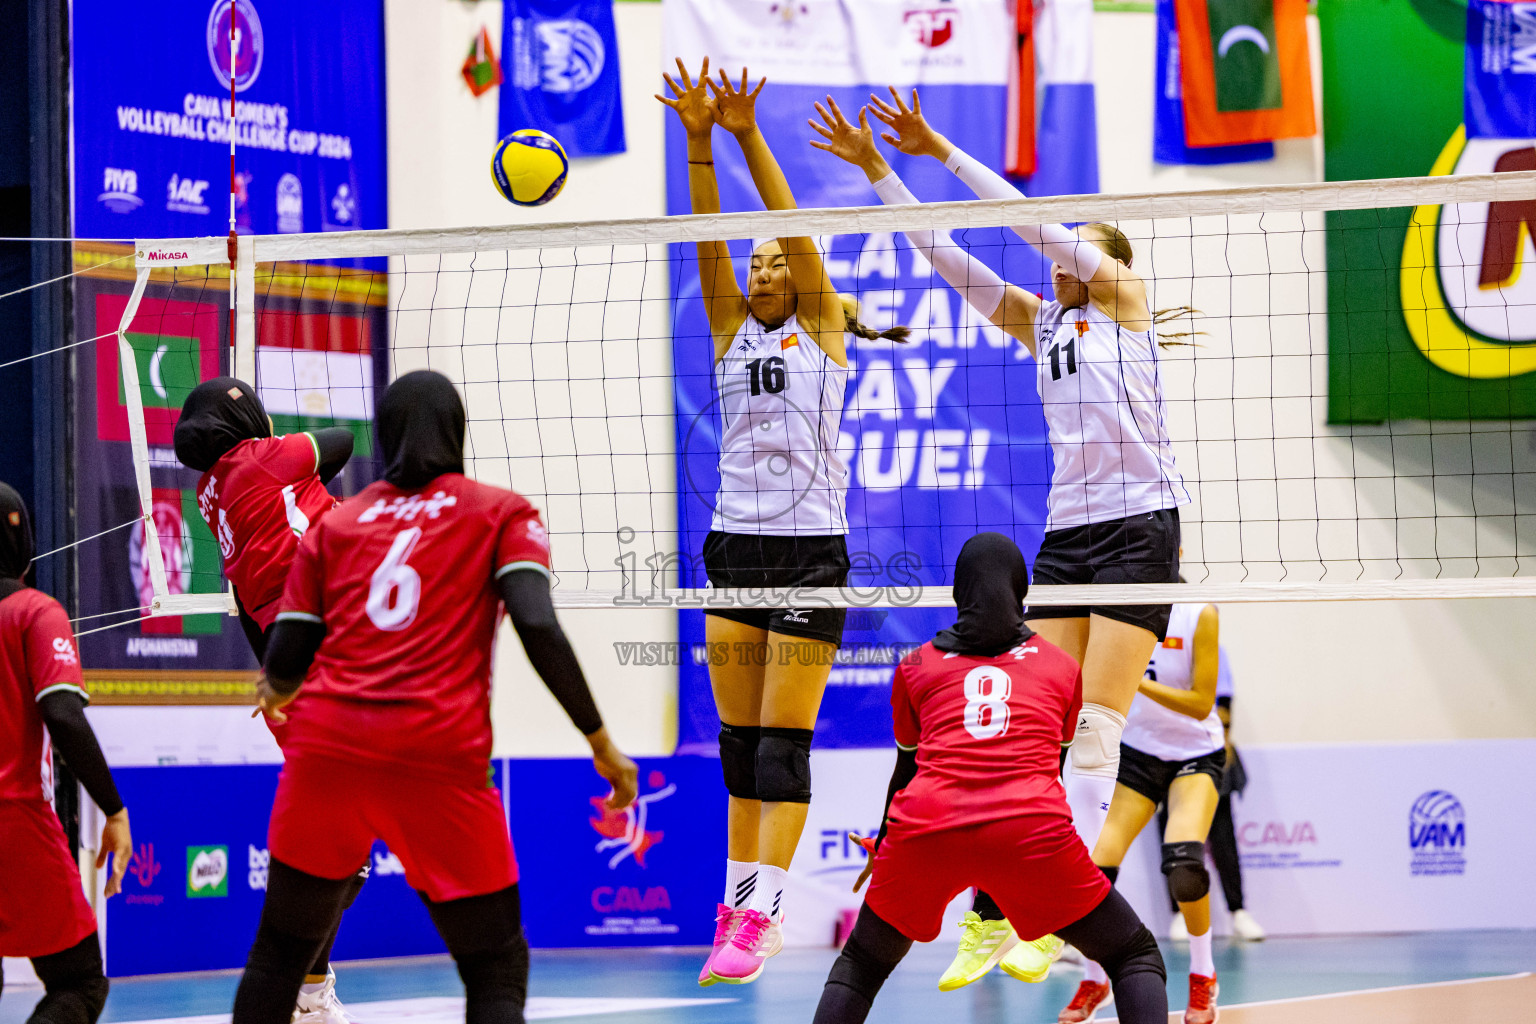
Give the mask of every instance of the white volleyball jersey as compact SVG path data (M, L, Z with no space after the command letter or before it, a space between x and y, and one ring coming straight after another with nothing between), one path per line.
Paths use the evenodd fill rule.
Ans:
M1158 372L1158 350L1155 331L1134 332L1123 328L1091 303L1069 311L1053 300L1042 303L1035 322L1037 385L1049 431L1054 467L1048 503L1047 530L1103 522L1187 504L1191 500L1176 467L1166 427L1164 403Z
M1225 744L1222 726L1214 706L1203 719L1195 719L1159 704L1141 693L1134 698L1122 736L1123 744L1165 761L1187 761L1221 749ZM1172 688L1188 690L1192 688L1192 658L1195 628L1204 604L1177 604L1172 607L1166 639L1155 648L1147 676L1161 684Z
M834 363L792 317L776 330L768 330L750 314L715 369L717 396L722 415L722 437L719 467L721 480L711 527L720 532L768 535L836 535L848 532L845 501L848 472L837 447L849 369Z

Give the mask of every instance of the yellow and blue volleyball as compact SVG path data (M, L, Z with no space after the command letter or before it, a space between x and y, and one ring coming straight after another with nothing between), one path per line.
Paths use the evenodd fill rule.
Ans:
M569 168L568 158L557 140L545 132L535 129L521 129L503 138L495 148L491 168L494 183L504 198L518 205L533 206L545 204L556 197L565 183Z

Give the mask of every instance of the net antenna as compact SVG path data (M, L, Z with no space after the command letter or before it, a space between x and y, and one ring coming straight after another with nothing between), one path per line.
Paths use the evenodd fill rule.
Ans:
M448 374L464 392L470 420L467 460L472 476L515 487L542 509L551 535L559 607L950 607L954 546L915 583L758 591L676 586L679 560L695 559L702 532L684 499L714 495L677 468L682 418L708 426L708 414L676 407L671 310L698 297L689 246L679 261L664 248L699 241L812 236L835 239L842 275L877 308L890 283L862 285L859 266L918 266L900 231L948 231L965 247L970 228L1022 249L1002 225L1101 221L1119 225L1137 245L1137 266L1157 293L1153 306L1201 309L1196 338L1159 355L1173 447L1194 501L1182 509L1186 584L1038 586L1030 589L1031 606L1536 596L1536 536L1528 510L1536 487L1536 465L1515 441L1517 423L1446 420L1328 427L1321 414L1328 392L1326 311L1334 300L1322 255L1326 211L1364 211L1368 274L1477 274L1476 255L1456 256L1491 207L1536 197L1536 172L1509 172L1217 190L725 214L469 229L363 231L241 236L236 247L236 367L249 380L256 370L255 265L281 264L300 289L321 279L320 261L388 258L389 377L427 366ZM903 521L902 502L933 493L904 485L889 520L855 513L854 488L874 492L909 463L936 479L967 476L889 419L879 459L849 458L850 552L881 530L1012 530L1021 540L1043 528L1043 501L1016 501L1013 520ZM151 512L148 455L135 365L123 336L153 268L204 275L230 258L224 238L140 240L136 289L118 333L145 522ZM1449 232L1452 264L1438 268L1383 245L1389 211L1432 210ZM147 530L155 615L228 610L226 594L169 595L154 530ZM942 341L932 319L906 347L853 341L849 362L897 361ZM974 361L982 354L1028 367L1016 345L975 332L935 355ZM965 390L953 387L928 403L962 419L973 410ZM1012 480L1007 460L978 487L1044 488L1047 479ZM869 413L850 382L843 431ZM1488 294L1479 299L1517 313L1518 294ZM1009 416L1035 401L1026 388L1007 396ZM1478 446L1498 448L1499 465L1484 469ZM640 322L643 310L668 311L660 326ZM955 297L935 278L924 295ZM1406 298L1396 316L1423 316ZM1463 350L1488 344L1464 331Z

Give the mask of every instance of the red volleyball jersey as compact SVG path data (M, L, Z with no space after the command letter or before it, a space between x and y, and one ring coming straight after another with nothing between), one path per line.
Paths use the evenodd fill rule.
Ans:
M903 748L917 748L918 771L912 782L896 796L889 811L893 826L926 831L945 829L1027 814L1054 814L1070 820L1070 811L1058 777L1060 748L1073 740L1082 701L1081 672L1077 663L1058 647L1037 636L997 657L956 655L926 644L899 663L893 679L892 699L895 739Z
M549 569L547 535L536 510L519 494L448 473L418 491L403 491L381 480L340 505L303 538L290 576L279 618L324 622L327 632L287 730L286 749L324 751L358 759L407 764L415 771L474 784L485 783L491 750L490 691L492 644L502 608L494 580L515 568Z
M233 583L244 608L264 631L274 622L299 539L337 503L318 478L319 450L313 437L307 433L242 441L222 457L199 479L197 507L219 543L226 577Z
M62 689L85 695L81 667L67 613L54 598L28 587L0 601L0 799L51 800L53 787L51 746L37 703L42 697Z

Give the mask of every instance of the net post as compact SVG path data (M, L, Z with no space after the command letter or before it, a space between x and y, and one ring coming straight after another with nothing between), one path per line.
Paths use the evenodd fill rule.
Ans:
M151 614L157 613L161 603L168 595L168 586L160 540L153 518L153 499L145 417L135 354L126 336L128 329L136 315L151 274L149 267L139 267L134 288L123 312L117 332L120 369L123 379L129 434L144 531L144 550L152 591Z

